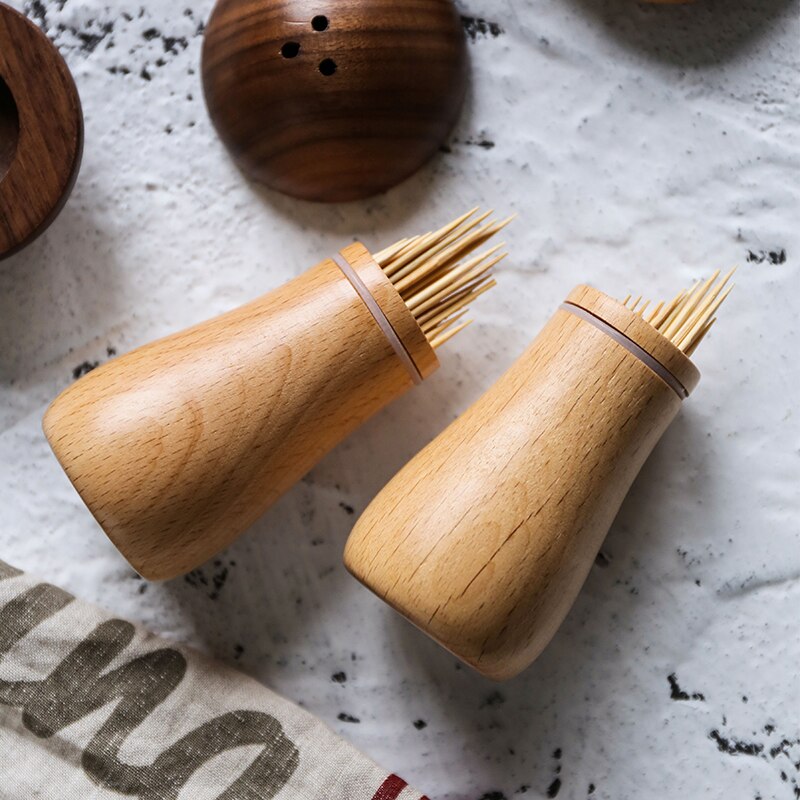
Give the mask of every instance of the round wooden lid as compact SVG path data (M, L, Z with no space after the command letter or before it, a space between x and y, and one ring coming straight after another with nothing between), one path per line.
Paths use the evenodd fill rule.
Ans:
M252 178L286 194L310 200L329 202L356 200L384 191L411 175L437 151L455 123L465 95L467 55L463 27L452 0L218 0L205 34L202 71L207 106L216 129L241 169Z
M78 172L83 149L83 118L78 93L68 67L56 48L36 25L14 9L0 2L0 258L4 258L28 244L47 228L66 202Z

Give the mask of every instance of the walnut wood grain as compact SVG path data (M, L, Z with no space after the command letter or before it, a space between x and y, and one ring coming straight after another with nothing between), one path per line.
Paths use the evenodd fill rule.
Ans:
M19 119L15 101L4 80L0 76L0 181L4 177L13 162L17 147L19 135Z
M439 149L457 118L466 90L466 48L462 24L451 0L219 0L210 18L204 39L202 73L208 111L219 135L244 173L280 191L304 199L331 202L362 198L384 191L412 174ZM328 23L324 30L314 30L313 19L323 17ZM335 72L326 75L320 70L335 63Z
M55 47L36 25L14 9L0 2L0 258L10 255L28 244L46 229L66 202L78 172L83 146L83 119L77 90L67 66Z
M383 489L359 519L346 545L345 565L363 583L454 654L490 678L509 679L531 663L551 639L577 596L604 538L634 478L682 404L676 392L629 351L591 324L560 309L519 359L491 389L412 460ZM586 287L573 292L597 316L613 302L614 315L635 327L630 310Z
M398 358L369 310L335 263L327 259L294 280L239 309L140 348L89 373L57 397L45 415L44 431L61 465L102 528L138 572L150 579L167 579L191 570L229 544L329 451L370 416L413 385L410 374ZM363 246L355 242L343 251L366 285L380 288L374 295L381 304L381 293L394 288ZM427 375L438 363L428 342L418 366ZM383 309L389 319L397 323L399 308ZM421 358L420 345L409 345L411 358Z

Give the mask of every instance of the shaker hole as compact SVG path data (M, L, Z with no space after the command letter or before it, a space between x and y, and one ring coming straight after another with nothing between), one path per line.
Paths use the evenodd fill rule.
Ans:
M17 107L12 94L4 80L0 76L0 182L5 177L15 158L19 136L19 119Z
M281 55L285 58L289 59L294 58L299 54L300 50L300 44L297 42L285 42L281 48Z
M319 70L322 75L327 76L332 76L337 70L337 63L332 59L328 58L319 63Z
M311 22L313 30L320 32L325 31L329 26L329 22L328 18L324 15L317 15L313 17Z

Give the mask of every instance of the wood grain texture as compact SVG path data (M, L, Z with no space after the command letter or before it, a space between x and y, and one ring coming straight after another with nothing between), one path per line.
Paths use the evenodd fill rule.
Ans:
M365 305L335 263L327 259L289 283L239 309L136 350L93 371L62 393L46 412L43 429L59 461L100 525L138 572L150 579L166 579L191 570L229 544L331 449L369 417L414 384ZM343 251L368 286L379 280L395 291L362 244L353 244Z
M345 565L361 581L446 648L489 678L510 678L531 663L551 639L577 596L604 538L635 476L682 404L675 392L641 361L596 327L560 309L526 351L489 391L411 461L389 483L360 517L346 545ZM596 314L604 303L585 303Z
M0 76L0 182L2 180L13 162L17 147L19 136L19 119L15 101L5 81Z
M10 255L28 244L46 229L66 202L78 172L83 146L83 118L77 90L67 66L55 47L36 25L7 5L0 3L0 258Z
M566 298L566 302L573 304L595 315L615 328L661 363L679 382L690 394L700 381L700 373L691 360L676 346L640 316L631 312L619 302L591 286L582 285L575 288Z
M352 200L383 192L412 174L437 151L457 119L466 90L466 46L462 24L451 0L219 0L209 20L204 41L202 72L206 102L215 128L241 169L256 180L282 192L305 199L329 202ZM316 16L328 20L325 30L315 30L312 21ZM325 75L320 70L335 64L334 74Z

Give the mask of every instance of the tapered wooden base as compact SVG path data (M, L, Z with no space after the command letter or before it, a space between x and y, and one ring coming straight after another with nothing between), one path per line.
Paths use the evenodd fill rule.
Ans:
M89 373L55 400L44 417L44 431L61 465L104 530L137 571L149 579L167 579L191 570L229 544L330 450L378 410L413 386L412 377L356 290L333 261L325 260L298 278L243 307L129 353ZM402 299L363 245L356 243L342 251L398 335L423 378L439 366L434 352Z
M506 374L481 398L401 470L365 510L346 544L345 565L356 577L425 632L484 675L497 679L510 678L530 664L548 643L576 598L612 521L641 466L681 406L680 394L634 354L638 347L657 357L688 392L700 377L690 361L640 317L594 289L580 286ZM591 322L599 319L623 337L620 342Z

